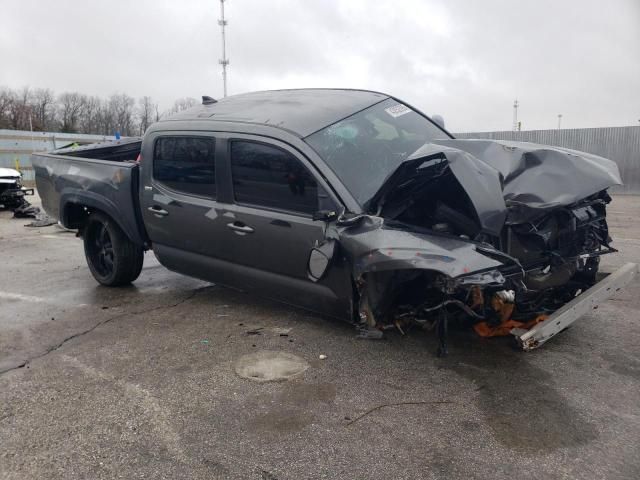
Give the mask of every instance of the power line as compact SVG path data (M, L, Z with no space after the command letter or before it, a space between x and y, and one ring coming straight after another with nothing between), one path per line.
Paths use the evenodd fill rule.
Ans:
M220 0L221 14L221 18L217 21L221 28L222 48L222 59L219 60L219 62L222 66L223 88L223 96L226 97L227 95L227 66L229 65L229 61L226 55L226 38L225 29L228 22L225 20L224 5L225 0Z

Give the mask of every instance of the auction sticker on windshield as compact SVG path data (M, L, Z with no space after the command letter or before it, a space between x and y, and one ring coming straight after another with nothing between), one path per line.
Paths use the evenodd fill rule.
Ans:
M393 117L396 118L407 113L411 112L411 109L406 106L402 104L398 104L393 106L392 106L385 109L386 112Z

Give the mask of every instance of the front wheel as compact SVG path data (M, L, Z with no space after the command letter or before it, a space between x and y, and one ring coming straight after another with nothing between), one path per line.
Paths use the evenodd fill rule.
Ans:
M119 286L131 283L139 276L143 265L144 253L143 249L131 241L117 224L109 217L101 213L97 212L90 215L88 222L84 230L84 247L87 263L92 274L99 283L106 286Z

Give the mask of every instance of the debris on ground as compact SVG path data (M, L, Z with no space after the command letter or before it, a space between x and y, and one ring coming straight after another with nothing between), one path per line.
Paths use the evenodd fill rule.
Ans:
M53 225L57 224L57 221L43 212L38 212L35 216L35 220L30 223L25 225L25 227L44 227Z
M43 227L57 224L57 220L49 216L38 207L33 205L22 196L19 200L19 202L12 207L13 214L13 218L21 219L22 218L33 218L36 220L24 226L28 227Z
M352 425L354 423L377 410L387 407L399 406L414 405L436 405L451 404L455 402L448 400L441 400L439 401L411 401L391 403L382 404L369 409L362 414L352 419L349 417L345 417L345 420L349 420L346 424L346 426Z
M41 211L39 207L34 206L25 200L19 207L13 208L14 218L36 218L36 215L40 213Z

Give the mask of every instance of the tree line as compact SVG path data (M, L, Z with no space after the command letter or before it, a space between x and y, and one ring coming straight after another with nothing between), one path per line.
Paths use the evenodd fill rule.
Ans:
M0 86L0 129L26 130L111 135L117 132L124 136L141 135L150 125L164 116L184 110L197 104L197 100L189 97L176 100L170 109L161 112L157 103L149 95L136 99L124 93L116 93L106 98L91 96L75 92L66 92L57 94L50 89L24 87L17 90Z

